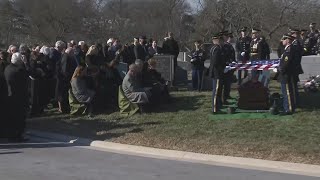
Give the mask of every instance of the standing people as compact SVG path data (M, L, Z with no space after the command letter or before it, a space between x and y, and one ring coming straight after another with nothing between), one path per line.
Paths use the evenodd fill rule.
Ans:
M251 48L251 52L250 57L251 61L254 60L266 60L270 59L270 50L269 46L266 41L265 38L260 36L260 34L261 30L257 29L252 29L252 35ZM256 70L252 70L251 73L252 73L252 77L256 77L257 73L257 71Z
M45 74L47 66L45 61L41 58L39 53L37 51L33 51L31 52L30 65L31 71L30 75L31 83L30 82L31 88L31 115L37 115L43 113L46 102L45 103L46 97L48 95L45 91L46 83Z
M52 96L55 97L56 103L57 101L57 84L58 74L57 70L59 65L60 65L62 57L62 53L63 55L65 48L66 50L66 44L62 41L58 41L55 43L55 47L51 49L49 57L51 62L54 64L53 69L54 74L54 78L50 84L51 84L50 87L54 87L55 91L54 94L52 91ZM58 110L61 111L61 110L62 109Z
M10 115L7 124L6 132L7 138L11 138L16 141L24 141L23 134L25 129L28 105L28 74L22 61L22 55L19 53L14 53L11 58L11 64L7 66L4 73L7 84L8 90L9 101L8 107L9 105L9 113Z
M157 40L153 40L151 45L148 49L149 56L152 57L155 55L157 55L162 54L162 50L163 51L161 47L158 46L158 44Z
M238 63L243 63L243 64L247 63L248 60L249 62L251 49L250 43L251 45L251 37L247 36L247 27L243 27L241 30L241 35L237 41L236 44L237 57ZM241 85L242 81L242 70L238 70L238 85ZM248 73L248 71L246 70L244 70L244 78L247 77Z
M145 36L140 36L139 39L139 44L137 44L134 46L134 50L135 58L138 59L139 59L145 62L148 58L148 52L147 41Z
M177 59L179 54L179 50L180 51L178 42L174 39L173 34L172 32L168 32L168 37L166 37L164 43L163 41L163 46L162 46L164 54L173 55L174 57L174 78L175 80L175 75L177 68ZM173 83L174 85L174 82Z
M303 52L303 47L301 43L300 31L297 29L295 29L291 31L293 37L295 38L292 43L292 50L294 54L293 62L294 66L294 75L292 79L293 86L294 102L296 106L299 106L300 104L300 99L298 85L299 79L299 75L304 73L302 68L301 63Z
M232 33L224 33L223 35L224 41L223 48L225 56L226 60L225 58L226 65L228 65L235 61L235 51L233 46L231 43L233 39L233 37ZM224 74L223 85L223 103L226 104L227 104L227 99L229 99L231 98L230 94L231 90L232 78L233 78L234 70L230 70Z
M225 57L222 46L223 39L222 38L219 34L215 34L212 39L213 43L213 46L210 51L210 61L209 76L212 78L213 82L213 88L212 107L212 111L215 115L215 113L219 113L222 106L222 81L226 65L225 61Z
M191 53L192 75L192 84L193 90L196 90L201 91L202 87L202 82L204 66L205 56L206 58L205 52L202 48L202 42L199 40L198 40L194 42L195 48Z
M295 110L293 93L292 80L294 76L294 52L292 46L292 42L295 38L293 36L289 35L284 35L283 40L283 44L285 47L285 51L282 56L280 62L279 72L279 76L278 79L281 84L281 89L283 96L283 105L284 111L281 115L287 115L292 114Z
M61 61L58 63L57 68L57 81L56 94L58 102L59 108L59 112L64 113L69 113L70 111L69 98L68 100L69 95L68 92L70 88L70 81L72 77L74 71L76 67L75 64L76 59L75 58L73 49L70 47L66 49L66 50L62 57Z
M316 28L316 23L311 23L309 27L310 27L310 31L304 43L305 56L306 55L316 55L317 53L317 47L316 49L317 44L317 40L319 36L319 32Z

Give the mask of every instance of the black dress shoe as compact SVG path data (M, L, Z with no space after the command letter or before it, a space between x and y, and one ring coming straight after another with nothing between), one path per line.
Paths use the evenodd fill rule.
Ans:
M220 111L215 112L212 112L213 115L224 114L225 114L225 113L219 110Z

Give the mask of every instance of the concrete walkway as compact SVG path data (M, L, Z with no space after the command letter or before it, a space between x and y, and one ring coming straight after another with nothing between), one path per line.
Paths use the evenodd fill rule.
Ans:
M249 180L318 180L320 177L312 177L255 170L243 168L236 168L224 166L209 165L205 164L173 160L146 157L102 151L100 148L84 146L80 146L74 142L56 141L39 137L31 136L31 141L27 143L11 144L0 144L0 179L7 180L79 180L146 180L156 179L161 180Z

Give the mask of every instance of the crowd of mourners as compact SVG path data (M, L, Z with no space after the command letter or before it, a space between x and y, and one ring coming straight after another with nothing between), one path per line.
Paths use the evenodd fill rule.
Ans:
M21 141L25 126L25 118L41 115L49 104L58 109L59 113L68 113L75 114L81 112L81 107L85 108L81 114L87 113L91 117L97 112L102 112L108 110L117 111L129 115L139 112L144 113L150 111L159 104L171 102L167 84L175 84L175 82L167 82L156 69L158 61L153 57L160 54L170 55L174 57L174 68L176 73L177 59L179 52L179 46L177 41L173 38L173 34L169 32L160 48L156 40L148 39L144 36L136 37L131 44L122 45L118 38L111 38L104 44L97 43L89 46L86 42L82 41L77 42L73 40L69 42L57 41L54 47L43 45L35 45L31 47L21 43L20 46L10 45L8 49L0 51L0 112L1 116L0 137L6 137ZM195 48L191 53L192 75L192 89L202 91L203 74L209 76L213 81L212 113L219 113L223 104L227 104L230 98L231 84L233 80L234 71L225 72L225 66L235 61L242 63L254 60L270 60L270 48L264 37L260 35L260 29L252 29L251 36L248 36L247 28L243 27L240 31L240 37L237 39L235 49L232 45L234 34L224 31L213 35L211 49L204 49L201 41L195 41ZM279 73L278 79L281 83L281 88L284 99L284 115L292 114L299 103L299 93L298 89L299 75L303 73L301 62L302 55L314 55L320 52L320 40L319 31L315 28L315 23L311 23L309 35L306 37L306 30L292 29L281 40L278 50L280 61ZM118 68L120 62L127 64L126 73L123 79ZM242 85L242 71L238 70L238 85ZM210 59L210 69L205 69L204 64L205 59ZM259 73L255 69L251 73L252 77L258 77ZM245 71L245 77L249 73Z
M73 40L69 42L57 41L54 47L43 45L35 45L30 47L25 44L15 45L10 45L8 49L0 51L0 106L1 122L4 123L0 128L0 137L9 138L13 140L24 140L23 136L26 118L41 115L44 111L50 107L56 107L59 113L72 113L74 102L85 107L85 112L91 117L97 112L103 112L107 110L117 111L122 108L118 97L119 93L123 94L128 103L136 106L141 113L149 112L160 103L167 103L171 100L167 86L169 82L165 81L156 69L157 62L153 57L159 54L173 55L176 64L179 51L179 46L172 33L168 33L168 37L165 38L162 47L158 46L157 40L147 40L146 36L135 37L133 43L122 45L118 38L110 38L104 45L97 43L93 45L89 45L83 41L77 42ZM120 62L128 64L128 68L125 77L121 76L118 67Z

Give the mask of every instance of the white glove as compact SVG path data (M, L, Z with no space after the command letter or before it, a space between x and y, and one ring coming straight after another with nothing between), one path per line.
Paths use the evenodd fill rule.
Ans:
M277 67L276 69L275 67L273 70L274 73L277 73L278 71Z
M244 56L245 54L245 52L241 52L241 56Z
M190 63L191 62L193 62L197 59L191 59Z

